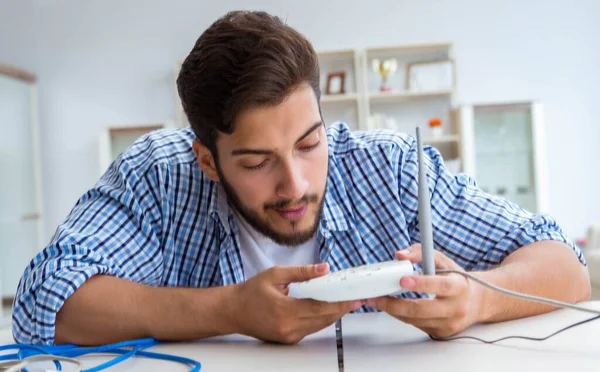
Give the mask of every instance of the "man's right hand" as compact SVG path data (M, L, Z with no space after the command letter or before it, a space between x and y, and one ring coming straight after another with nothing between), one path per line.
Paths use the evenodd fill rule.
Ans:
M316 332L334 323L344 315L359 308L364 302L358 301L330 303L307 299L296 299L288 296L288 284L295 282L300 282L324 275L328 272L328 264L322 263L317 265L293 266L276 266L261 273L240 284L233 293L232 306L228 309L231 313L231 319L238 333L247 335L265 341L295 344L308 335Z

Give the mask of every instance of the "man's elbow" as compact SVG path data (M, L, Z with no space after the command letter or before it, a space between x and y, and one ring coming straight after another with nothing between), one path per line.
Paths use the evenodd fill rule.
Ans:
M588 301L591 299L592 291L591 280L587 265L584 264L585 260L574 254L573 250L567 244L561 244L561 248L563 249L563 256L558 260L563 264L559 264L564 272L563 280L568 280L569 282L566 287L570 293L565 294L568 299L573 303Z
M587 267L581 264L580 265L580 272L578 284L579 290L575 292L577 292L579 296L576 300L576 302L589 301L591 298L592 292L590 275Z
M55 332L54 343L58 345L61 344L66 344L77 343L78 340L73 336L73 332L70 330L70 326L66 320L65 312L64 308L58 311L55 322Z

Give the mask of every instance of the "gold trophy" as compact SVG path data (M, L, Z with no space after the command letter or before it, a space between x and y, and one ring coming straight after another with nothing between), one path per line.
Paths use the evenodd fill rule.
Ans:
M391 90L388 82L388 78L394 74L397 70L397 60L392 58L381 60L377 59L373 59L372 64L373 71L379 73L381 78L380 92L387 92Z

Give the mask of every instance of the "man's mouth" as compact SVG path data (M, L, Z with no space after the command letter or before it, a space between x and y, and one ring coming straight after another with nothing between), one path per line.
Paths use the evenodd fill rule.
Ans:
M303 204L291 207L283 208L274 208L277 213L283 218L289 221L296 221L302 218L305 214L308 208L308 204Z

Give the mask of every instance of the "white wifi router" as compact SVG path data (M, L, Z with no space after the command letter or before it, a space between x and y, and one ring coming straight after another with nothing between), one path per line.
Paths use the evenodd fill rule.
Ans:
M401 293L407 291L400 286L400 279L404 276L414 274L413 264L407 260L396 260L364 265L338 271L303 282L289 284L289 296L296 298L308 298L328 302L334 302L360 300Z

